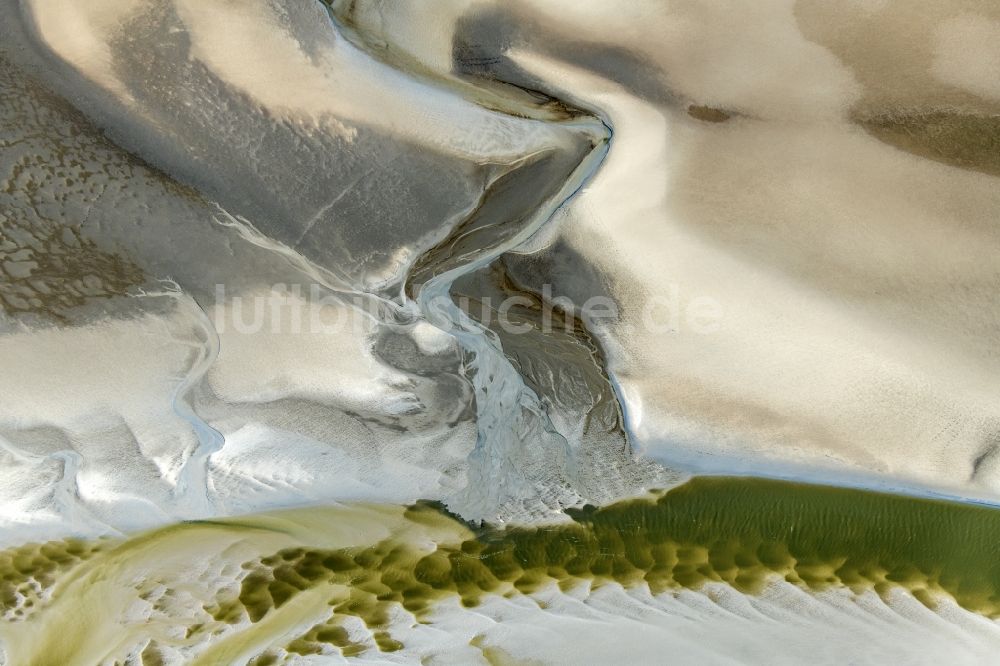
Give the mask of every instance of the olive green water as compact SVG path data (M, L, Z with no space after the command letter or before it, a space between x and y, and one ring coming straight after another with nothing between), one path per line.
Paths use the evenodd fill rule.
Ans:
M34 569L60 573L69 583L56 576L50 592L33 595L38 638L63 633L62 617L96 611L93 605L108 600L106 586L134 585L138 596L147 577L162 587L198 588L199 616L174 613L170 622L187 622L185 645L203 644L202 664L252 656L258 664L275 663L284 653L315 654L333 646L348 655L370 650L394 651L403 646L391 633L392 614L403 607L421 622L433 622L434 603L450 597L471 608L490 595L528 595L546 585L595 587L612 582L628 587L647 586L655 593L719 582L753 595L777 577L814 592L837 586L885 595L894 588L905 589L931 608L946 595L966 609L995 618L1000 612L1000 511L987 507L777 481L739 478L698 478L673 490L603 508L571 511L573 522L544 528L471 529L427 502L404 509L306 509L232 521L174 526L98 550L68 572L63 568L77 561L64 558L58 569L45 565L43 554L58 548L27 550L38 557L11 556L4 559L4 580L29 580ZM202 571L195 562L228 559L233 566L229 574L183 581L188 561L192 571ZM75 663L67 655L29 650L36 658L24 663ZM156 664L158 644L147 639L143 660ZM43 624L47 610L38 600L49 598L56 621ZM362 621L369 635L361 640L347 626ZM323 534L326 525L341 532L335 539ZM143 639L143 627L138 626L132 638Z

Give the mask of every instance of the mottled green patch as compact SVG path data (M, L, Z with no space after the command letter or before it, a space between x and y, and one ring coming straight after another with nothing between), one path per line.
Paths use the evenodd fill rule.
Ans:
M364 549L321 550L287 549L248 565L239 599L254 622L301 591L321 583L347 587L347 595L335 598L333 616L290 645L288 650L304 654L322 649L323 642L353 653L366 647L350 640L342 622L357 617L371 630L371 639L380 651L393 651L402 646L386 632L393 609L398 605L426 622L435 601L456 596L466 608L480 604L486 595L530 594L554 583L565 589L584 584L594 587L613 582L629 587L646 586L655 593L681 588L698 588L709 582L728 584L745 593L758 593L769 580L779 578L813 591L843 585L858 593L869 589L883 595L893 588L905 588L930 607L942 592L966 608L992 617L1000 614L1000 560L996 557L1000 534L1000 512L987 507L758 479L700 478L665 493L602 508L586 507L571 512L574 523L540 528L484 529L474 538L456 544L439 544L431 553L391 538ZM428 521L434 506L423 504L409 508L407 515L414 522Z
M151 641L143 650L140 656L142 666L165 666L166 662L163 656L155 641Z
M0 587L6 612L54 603L47 598L66 579L69 608L97 608L107 597L129 554L137 556L129 580L145 581L136 591L160 612L157 621L178 622L188 633L170 649L215 642L211 659L246 653L262 664L284 661L289 655L359 654L371 650L391 653L404 647L392 630L408 612L420 623L434 622L433 608L443 600L473 608L489 598L531 594L548 587L593 589L610 583L662 593L716 582L752 595L776 579L813 591L843 586L855 592L905 590L930 608L947 595L967 609L992 617L1000 616L1000 511L990 507L844 489L747 478L697 478L680 487L601 508L588 506L569 512L573 522L542 527L482 528L472 530L434 503L423 502L404 509L310 509L214 523L188 523L152 532L112 547L75 541L21 547L0 554ZM196 536L204 545L182 557L256 543L238 573L219 576L214 568L190 567L194 577L161 576L159 559L147 559L154 553L175 552L171 571L183 562L169 544L186 545ZM362 518L364 526L392 536L366 545L319 547L303 542L335 543L335 522ZM144 662L155 663L164 648L140 627L135 630ZM83 575L59 578L100 547L105 549ZM77 626L73 612L54 619L67 618L57 637ZM183 600L204 600L191 608Z
M255 657L249 661L248 666L273 666L280 662L280 657L276 654L269 651Z
M76 538L39 544L29 544L0 552L0 612L4 621L19 621L25 619L48 599L48 593L60 575L75 567L104 547L104 541L85 542Z

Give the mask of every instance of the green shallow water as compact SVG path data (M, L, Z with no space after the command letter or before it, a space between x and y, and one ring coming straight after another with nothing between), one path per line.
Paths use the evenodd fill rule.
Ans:
M813 591L844 585L859 593L869 589L884 595L894 587L905 588L930 607L945 593L968 609L991 616L997 615L1000 585L1000 512L985 507L843 489L748 478L699 478L656 497L570 512L574 523L546 528L485 529L459 543L441 543L433 553L419 553L392 538L361 550L286 549L249 567L238 598L220 609L223 615L240 616L244 609L255 622L290 598L324 580L348 586L350 591L335 603L333 615L287 647L303 654L320 651L325 641L351 654L366 648L349 640L341 624L345 616L360 617L372 630L376 645L387 652L401 647L386 631L392 606L398 604L426 621L436 599L457 595L465 606L476 606L488 595L529 594L553 582L565 588L587 583L593 587L614 581L627 587L647 585L654 593L722 581L752 595L776 576ZM406 517L417 522L441 517L431 504L411 506Z
M4 560L6 579L23 588L37 565L52 589L32 594L36 639L61 637L79 614L95 613L113 590L115 599L148 598L153 587L160 590L151 615L160 623L185 625L185 646L204 644L203 664L252 655L260 665L277 661L287 652L311 654L335 647L348 656L372 649L391 652L403 646L392 634L392 616L402 606L421 622L433 622L435 603L451 597L472 608L491 595L527 595L549 585L598 587L613 582L628 587L645 586L657 593L723 582L752 595L778 577L813 592L842 586L857 592L905 589L930 608L946 595L967 609L993 618L1000 613L1000 511L990 507L761 479L704 477L665 492L608 506L570 511L573 522L537 528L471 529L430 502L405 508L379 507L302 509L228 521L176 525L115 544L106 541L84 561L60 556L58 568L41 561L54 547L24 550ZM177 588L199 600L194 610L177 611L170 591ZM207 575L204 562L226 562L228 573ZM348 628L360 619L369 632L363 641ZM156 663L156 641L146 647L144 659ZM143 625L135 626L133 640L147 639Z
M752 593L767 576L775 574L815 590L835 585L882 590L895 583L915 591L925 588L945 591L966 608L995 616L1000 600L1000 511L990 507L848 489L748 478L702 477L661 495L654 501L631 501L600 509L571 512L578 524L565 529L584 535L611 556L612 579L630 581L641 571L651 586L695 585L708 580L722 580ZM674 566L668 576L659 559L649 560L649 555L665 544L674 545L699 566ZM515 530L502 538L516 542L549 539L547 532L531 535Z

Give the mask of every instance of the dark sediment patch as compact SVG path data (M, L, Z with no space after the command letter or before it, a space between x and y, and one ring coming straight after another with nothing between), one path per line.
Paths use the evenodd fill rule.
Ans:
M584 156L593 146L581 141L576 151L549 151L533 158L499 177L484 191L478 206L439 243L419 257L411 269L407 281L407 291L412 297L420 286L435 276L468 263L504 244L530 223L535 212L550 198L556 194L580 163Z
M721 109L707 106L693 104L688 107L687 112L689 116L698 120L714 123L719 123L727 121L731 118L731 114Z
M1000 115L976 115L944 111L922 113L901 113L859 117L855 119L867 132L879 140L907 152L952 166L1000 176Z
M556 296L519 280L509 265L523 263L520 255L504 255L487 267L462 277L453 284L452 297L462 310L490 331L500 343L504 354L565 436L572 450L567 469L576 490L585 500L602 504L633 493L635 488L667 484L664 469L649 460L635 459L630 445L620 404L607 370L607 360L599 342L589 329L584 314L570 298ZM577 269L583 273L588 268L584 264ZM531 277L530 267L524 273Z
M82 118L0 56L0 146L5 154L0 163L0 311L16 318L38 318L46 322L66 323L70 310L97 300L126 295L129 289L144 282L146 277L140 267L128 257L100 247L82 231L92 210L108 188L110 179L127 176L137 165L127 160L107 159L114 150L98 140L89 143L78 136L88 130ZM70 208L80 217L67 220ZM61 125L50 118L60 113Z

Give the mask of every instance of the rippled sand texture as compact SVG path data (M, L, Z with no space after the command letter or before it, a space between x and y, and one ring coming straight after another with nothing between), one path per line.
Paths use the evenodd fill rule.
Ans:
M439 2L432 14L411 3L104 1L3 3L3 243L2 436L10 526L27 510L40 534L86 523L93 532L326 499L441 500L469 518L533 519L585 502L606 502L676 478L662 466L633 459L639 451L672 468L846 477L875 474L886 482L993 496L998 433L996 155L995 11L988 5L939 3L931 13L886 3L857 3L836 11L812 2L733 6L714 3ZM505 336L452 299L524 295L535 304L515 313L528 325L546 284L567 301L566 318L592 295L613 297L621 316L559 335ZM271 297L277 284L293 295L252 334L234 330L233 321L256 321L247 303ZM335 334L293 330L297 320L359 314L361 324ZM706 331L693 307L707 299L713 318ZM312 287L333 305L319 308L308 297ZM288 465L279 472L267 464L278 451Z
M1000 16L991 2L942 2L927 7L895 2L635 3L537 2L525 0L492 6L457 1L431 18L422 16L418 3L397 3L392 12L361 1L345 12L373 46L392 43L390 51L456 74L485 77L541 90L595 110L613 130L612 148L602 168L560 215L560 239L593 266L622 306L623 319L604 331L632 430L653 456L702 469L820 468L843 477L865 473L992 496L997 486L995 449L998 435L998 271L1000 191L996 182ZM424 37L446 12L454 21L453 59ZM686 309L705 297L717 304L714 333L698 329L699 311ZM553 274L555 292L586 298L577 273ZM642 308L656 297L660 300L651 331Z
M909 663L933 663L947 647L949 663L972 663L998 647L1000 634L990 619L1000 614L1000 571L995 556L1000 516L994 509L849 490L722 477L701 479L643 499L572 512L573 523L556 527L472 530L427 503L404 508L368 506L300 510L219 522L201 522L166 528L121 541L47 543L2 553L3 595L9 663L61 664L132 663L274 664L302 658L383 657L391 662L465 663L533 659L575 664L595 641L607 644L599 650L633 660L666 649L683 662L697 657L716 664L733 657L757 661L768 639L782 642L768 661L794 662L821 648L828 663L861 658L873 662L884 649ZM538 645L520 640L527 619L551 633ZM635 630L644 632L639 645L617 641ZM743 632L738 652L729 643L734 632Z
M0 350L5 369L0 437L7 457L5 519L15 543L30 533L53 535L129 530L178 519L217 516L312 501L441 499L470 519L535 519L584 502L606 502L679 477L654 463L635 461L600 345L581 324L564 344L533 333L518 366L499 340L452 302L452 285L462 277L495 272L503 256L548 228L554 211L592 175L607 153L608 127L589 113L537 93L445 77L376 57L320 3L238 3L46 3L4 5L5 162L5 331ZM518 368L526 363L531 355L536 379L527 383Z
M997 652L1000 584L996 560L1000 454L1000 10L988 1L776 0L772 2L508 0L281 0L0 0L0 548L3 664L333 663L350 658L386 663L643 663L846 662L981 663ZM695 475L706 472L809 480L826 486ZM595 318L585 305L597 297L612 314Z

